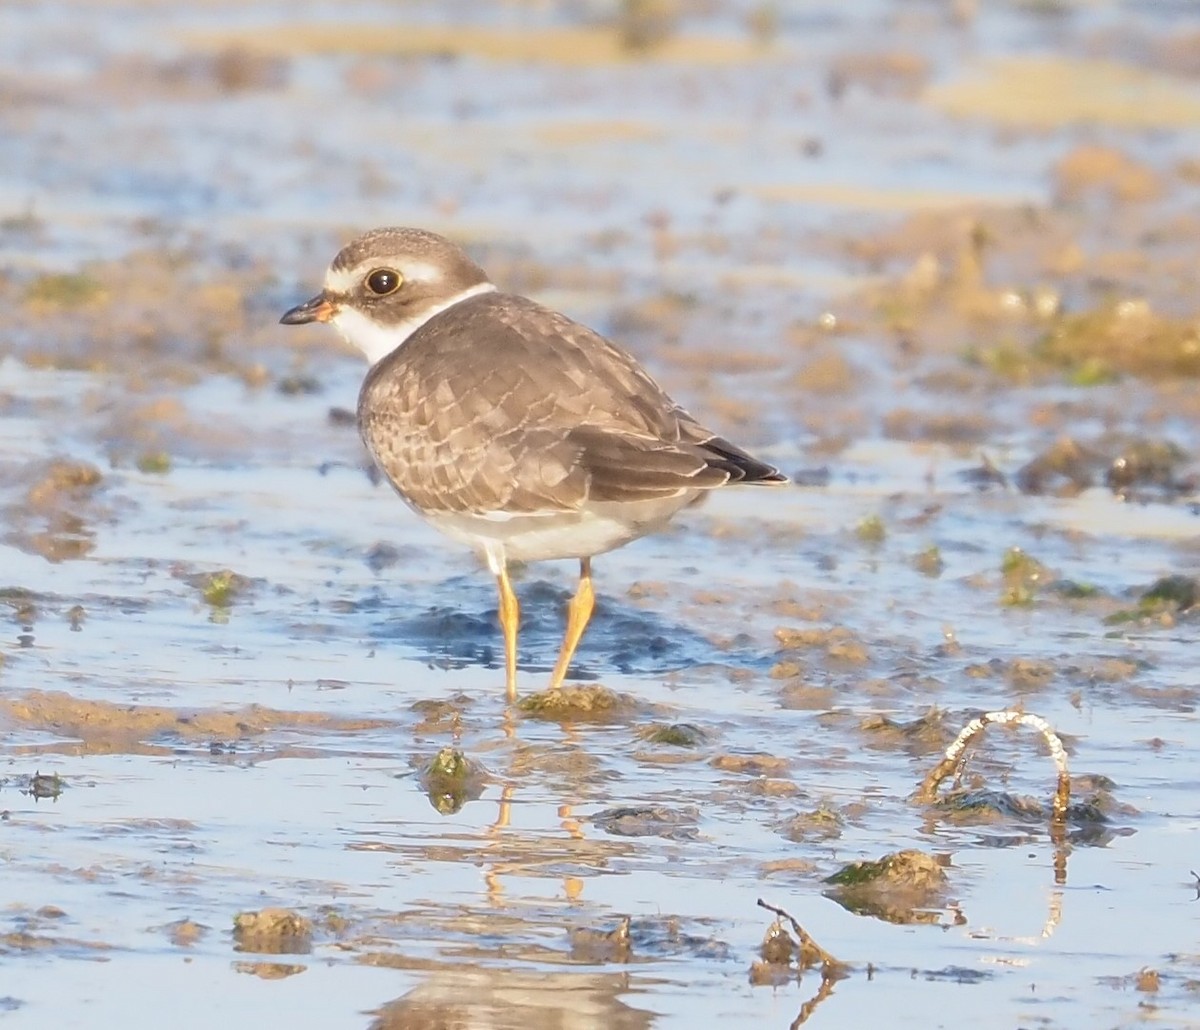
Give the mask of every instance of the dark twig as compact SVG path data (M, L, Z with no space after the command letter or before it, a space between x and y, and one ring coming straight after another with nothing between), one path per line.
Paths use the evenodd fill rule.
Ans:
M822 972L823 978L837 979L843 967L842 963L818 945L791 914L785 910L767 903L759 897L757 905L771 912L781 919L786 919L790 924L797 938L800 948L799 964L803 969L820 962L823 968Z

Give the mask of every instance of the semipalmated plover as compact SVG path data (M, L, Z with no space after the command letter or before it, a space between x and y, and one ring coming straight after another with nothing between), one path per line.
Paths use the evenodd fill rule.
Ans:
M282 315L284 325L329 322L372 363L357 401L360 433L376 463L408 505L439 529L480 551L498 583L508 697L515 698L519 605L508 576L508 562L579 558L580 576L550 687L559 687L594 608L590 558L654 531L706 491L734 483L783 484L787 477L701 425L669 397L625 350L588 328L525 297L501 292L461 248L437 234L412 228L379 228L360 236L335 256L318 295Z

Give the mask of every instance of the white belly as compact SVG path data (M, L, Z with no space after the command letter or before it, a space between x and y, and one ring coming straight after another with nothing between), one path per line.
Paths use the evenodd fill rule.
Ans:
M678 511L693 501L700 492L691 491L668 498L625 503L594 503L577 512L558 512L528 515L477 515L437 512L427 513L424 517L439 530L468 544L484 554L493 570L507 561L523 562L586 557L606 552L659 529Z

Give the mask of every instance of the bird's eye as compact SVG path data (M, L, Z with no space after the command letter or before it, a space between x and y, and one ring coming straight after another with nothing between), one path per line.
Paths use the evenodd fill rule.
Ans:
M378 268L371 271L365 278L365 285L373 293L378 296L386 296L396 291L403 282L403 278L399 272L389 268Z

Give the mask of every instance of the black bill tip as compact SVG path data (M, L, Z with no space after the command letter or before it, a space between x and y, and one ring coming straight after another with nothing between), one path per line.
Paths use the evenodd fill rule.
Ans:
M335 309L323 292L307 301L288 310L279 320L282 325L298 325L316 322L328 322L335 313Z

